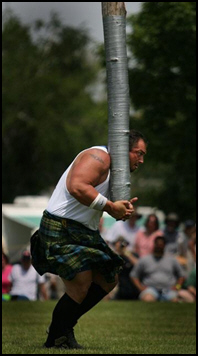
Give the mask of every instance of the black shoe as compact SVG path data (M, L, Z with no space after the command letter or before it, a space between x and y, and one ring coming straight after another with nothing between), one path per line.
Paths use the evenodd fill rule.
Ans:
M76 341L73 328L68 328L65 333L65 335L58 338L53 341L49 339L49 335L48 338L44 345L47 348L56 347L54 348L72 349L83 349L83 347Z
M69 349L83 349L83 348L77 341L75 337L73 328L68 328L66 332L66 336L67 340L66 342Z
M53 347L61 349L68 349L68 347L66 343L67 339L66 336L63 336L59 338L52 342L49 342L49 340L46 341L43 346L47 348L53 348Z

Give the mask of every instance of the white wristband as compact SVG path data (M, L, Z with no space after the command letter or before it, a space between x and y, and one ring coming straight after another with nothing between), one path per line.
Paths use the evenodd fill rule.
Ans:
M90 205L89 208L102 211L105 205L106 205L107 200L108 199L99 193L95 199Z

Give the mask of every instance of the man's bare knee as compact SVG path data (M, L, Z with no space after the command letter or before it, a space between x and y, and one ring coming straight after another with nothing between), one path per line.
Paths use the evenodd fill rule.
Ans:
M115 278L115 282L111 283L108 283L102 275L98 273L96 273L95 275L94 273L93 281L97 284L108 293L112 290L114 289L118 282L118 277L116 274Z
M92 281L92 272L90 271L86 271L84 272L78 273L73 280L69 281L63 279L63 281L66 287L66 293L73 299L78 303L80 303L84 300L86 296Z
M152 302L156 301L155 297L150 294L145 294L142 298L141 296L141 300L147 302Z
M85 281L81 281L76 285L75 289L76 293L79 297L81 301L83 301L87 294L91 284L91 280L87 280Z

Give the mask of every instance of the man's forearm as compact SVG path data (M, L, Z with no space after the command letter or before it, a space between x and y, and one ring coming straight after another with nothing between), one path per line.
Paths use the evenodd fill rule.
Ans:
M90 207L91 205L97 197L99 193L98 192L92 185L82 183L80 184L74 184L70 187L69 192L72 196L82 204L83 204ZM114 202L105 199L105 204L102 208L102 211L105 211L110 215L116 219L128 219L134 210L133 206L130 202L125 200L121 201ZM101 210L96 206L92 207L97 210ZM102 195L100 199L104 198Z
M138 278L136 278L132 277L132 280L135 285L139 290L141 292L146 289L146 286L143 285Z

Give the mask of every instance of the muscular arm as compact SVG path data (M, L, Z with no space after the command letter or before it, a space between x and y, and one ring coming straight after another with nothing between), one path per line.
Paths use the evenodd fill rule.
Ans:
M89 206L94 200L97 197L98 193L95 187L100 184L104 182L109 172L110 166L110 156L105 152L99 149L91 149L82 153L76 160L73 164L68 175L66 185L67 183L67 188L70 194L82 204ZM126 201L119 201L114 203L108 200L103 210L108 212L112 216L117 219L128 218L134 210L132 204L132 202L138 200L135 198L130 202Z
M105 152L101 150L97 149L90 149L83 153L77 158L72 167L68 175L67 182L67 188L71 195L75 197L79 202L85 205L89 206L98 194L95 187L105 181L107 177L109 171L110 163L110 159L109 155Z

